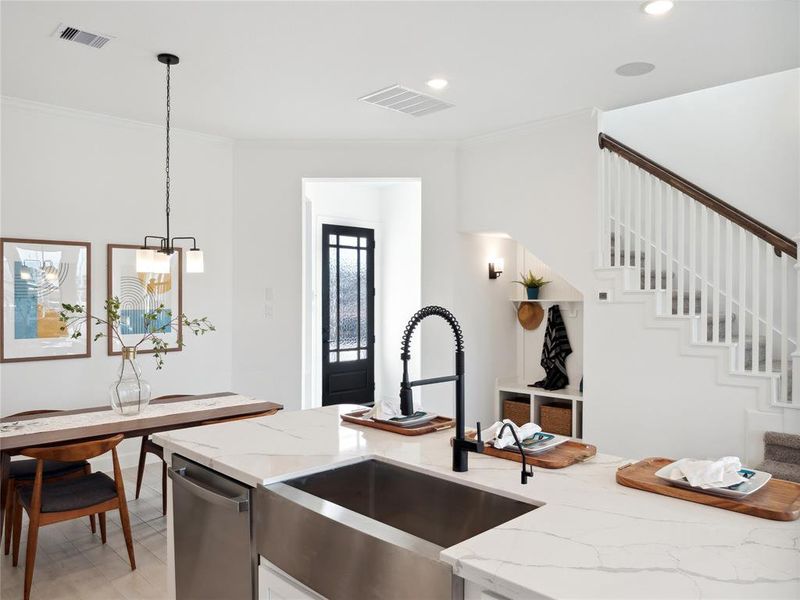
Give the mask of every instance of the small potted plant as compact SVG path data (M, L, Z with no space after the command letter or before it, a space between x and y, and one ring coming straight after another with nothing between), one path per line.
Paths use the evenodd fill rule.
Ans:
M527 297L530 301L538 298L540 288L550 282L545 280L541 277L536 276L530 269L527 274L520 273L521 279L514 282L519 284L525 287L527 292Z

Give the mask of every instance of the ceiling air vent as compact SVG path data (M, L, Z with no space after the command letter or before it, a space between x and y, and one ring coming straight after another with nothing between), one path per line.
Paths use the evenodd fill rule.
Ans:
M358 100L388 109L419 117L455 106L436 98L398 85L394 85L359 98Z
M60 24L53 36L64 40L78 43L95 48L101 48L112 39L110 36L92 33L67 25Z

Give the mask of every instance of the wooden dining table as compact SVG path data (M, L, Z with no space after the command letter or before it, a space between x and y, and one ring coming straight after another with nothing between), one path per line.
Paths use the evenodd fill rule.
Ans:
M281 404L249 398L229 392L220 393L155 399L140 414L122 418L111 410L108 405L50 413L15 417L11 416L0 419L0 471L1 475L0 528L3 524L7 498L6 484L9 474L11 458L25 448L40 446L76 443L121 434L127 438L140 437L163 431L193 427L226 421L272 414L283 408ZM26 432L26 420L30 430ZM220 405L214 406L216 398ZM176 403L190 403L182 405Z

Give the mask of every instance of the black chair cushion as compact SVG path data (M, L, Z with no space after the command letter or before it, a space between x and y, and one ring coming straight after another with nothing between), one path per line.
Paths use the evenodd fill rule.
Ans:
M41 513L64 512L88 507L111 500L117 496L114 480L104 473L97 472L84 477L51 483L44 483L42 487L42 500ZM26 508L30 508L33 492L33 487L26 487L19 490L21 502Z
M64 475L83 470L89 464L86 460L66 462L50 460L44 460L43 473L45 477L52 477ZM36 464L36 459L12 460L10 466L10 477L17 480L32 480L35 478Z

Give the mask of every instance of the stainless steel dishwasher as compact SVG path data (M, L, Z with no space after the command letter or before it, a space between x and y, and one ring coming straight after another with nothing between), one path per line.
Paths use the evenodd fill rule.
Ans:
M254 596L254 572L251 551L250 488L181 456L174 454L169 473L172 483L176 594L177 600L252 600Z

